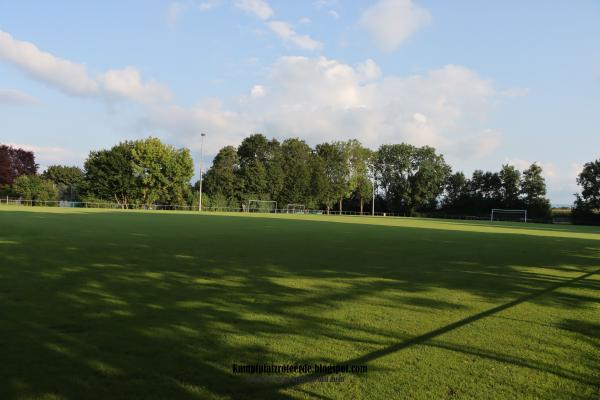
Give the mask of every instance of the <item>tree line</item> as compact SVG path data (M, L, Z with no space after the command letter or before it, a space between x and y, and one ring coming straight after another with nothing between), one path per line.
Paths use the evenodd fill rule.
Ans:
M251 199L277 201L281 208L290 203L302 204L311 209L364 212L366 204L371 206L374 196L377 211L409 215L424 213L436 215L489 215L490 208L526 209L532 218L548 218L551 211L541 166L533 164L522 172L511 165L503 165L498 172L475 170L469 179L461 172L453 172L442 155L429 146L417 147L406 143L381 145L377 150L371 150L356 140L326 142L312 147L299 138L290 138L281 142L257 133L245 138L238 147L225 146L215 155L212 166L203 174L203 207L218 207L243 208ZM33 152L0 145L0 189L3 195L11 195L34 200L55 200L115 202L124 207L135 206L178 205L198 207L198 182L191 184L194 168L190 150L183 148L179 149L151 138L122 142L109 149L90 152L83 168L57 165L48 167L42 174L38 174ZM586 164L577 181L582 188L574 203L574 216L597 216L600 206L600 160Z

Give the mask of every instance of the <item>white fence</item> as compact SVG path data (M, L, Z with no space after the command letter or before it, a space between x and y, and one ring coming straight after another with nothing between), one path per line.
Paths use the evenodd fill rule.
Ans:
M151 205L124 204L105 202L86 202L52 201L28 200L24 199L5 197L0 197L0 205L57 207L72 208L111 209L148 210L175 211L182 211L199 212L198 206L157 204ZM264 210L256 209L249 210L249 207L211 207L203 206L202 212L255 213L297 214L316 215L332 215L355 216L373 216L370 212L344 211L338 211L330 210L329 212L319 209L307 209L301 210L277 209ZM470 220L489 221L489 217L482 216L460 215L447 215L433 214L431 215L422 215L422 218ZM384 212L375 212L374 216L385 217L403 217L404 214Z
M149 210L189 211L194 211L199 212L197 206L160 204L147 205L131 204L124 204L105 202L87 202L53 201L31 200L16 198L4 197L0 197L0 205L22 206L26 206L30 207L34 206L51 207L74 208L109 209ZM325 210L315 209L294 210L286 209L271 209L267 210L255 209L250 209L246 206L237 208L233 207L211 207L203 206L202 212L233 212L260 213L295 214L320 215L339 215L372 216L371 212L341 211L335 211L331 210L328 214ZM375 216L399 216L399 214L375 212Z

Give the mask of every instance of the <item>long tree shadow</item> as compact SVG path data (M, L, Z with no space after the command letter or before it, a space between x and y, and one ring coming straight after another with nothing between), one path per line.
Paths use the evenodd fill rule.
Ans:
M77 214L23 213L0 214L4 230L0 235L0 350L4 356L0 368L0 397L9 399L27 396L55 396L59 398L262 398L293 398L286 390L294 384L262 385L247 382L231 373L231 362L329 362L368 363L414 345L428 343L442 335L525 302L564 308L597 305L598 299L584 294L561 293L543 296L574 283L597 291L599 282L585 279L598 272L598 242L593 240L367 225L354 225L253 217L243 223L236 217L195 217L190 215L119 213ZM401 311L430 323L406 329L389 321ZM346 305L356 304L373 313L368 325ZM593 339L595 325L564 323ZM305 351L320 340L336 346L328 351ZM365 354L355 358L340 358L338 350L352 348ZM310 391L304 395L328 397L322 394Z
M423 344L449 332L498 313L520 304L534 299L547 294L559 288L572 285L593 275L600 273L600 269L584 274L576 278L559 283L498 306L470 316L421 335L417 336L369 353L362 356L340 362L343 364L353 364L357 365L366 364L374 360L416 345ZM599 325L578 321L566 321L565 326L575 326L578 332L582 330L587 333L592 334L592 329L597 329L593 332L597 335ZM278 387L280 388L293 386L293 383L284 383ZM324 374L317 373L310 376L315 380ZM597 384L597 382L589 382L585 381L586 384ZM561 375L574 379L579 379L564 375Z

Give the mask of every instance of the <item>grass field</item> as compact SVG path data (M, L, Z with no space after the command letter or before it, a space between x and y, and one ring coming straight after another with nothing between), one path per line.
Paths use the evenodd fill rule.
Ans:
M44 208L0 207L0 399L135 399L204 398L429 399L599 399L600 389L600 229L591 227L457 222L432 220L355 217L241 215L77 210ZM284 377L261 381L232 373L232 364L250 364L255 362L368 365L366 374L341 374L342 382L299 381Z

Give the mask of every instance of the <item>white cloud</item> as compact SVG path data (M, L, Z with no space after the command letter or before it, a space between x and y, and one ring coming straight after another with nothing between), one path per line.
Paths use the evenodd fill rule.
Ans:
M324 141L357 138L373 149L383 143L408 142L417 145L430 145L447 154L462 158L480 157L496 149L501 139L500 133L489 129L485 126L488 104L496 92L489 82L465 67L450 65L418 75L405 76L384 76L372 59L353 66L323 57L314 58L296 57L281 57L270 69L270 74L262 85L254 87L249 94L243 95L235 102L227 106L220 102L208 102L189 107L151 108L143 123L143 128L153 132L157 128L170 134L182 144L196 146L199 142L198 132L205 132L210 135L214 152L223 144L234 144L253 131L284 137L298 136L314 144Z
M262 20L266 20L272 17L274 13L271 7L266 1L262 0L234 0L234 6Z
M101 86L108 95L117 97L127 98L141 102L151 102L155 101L168 100L171 96L170 90L154 81L150 81L144 84L141 80L139 71L135 68L130 66L123 69L115 70L110 70L100 75L97 79Z
M0 59L10 63L26 74L33 78L68 94L78 96L93 96L112 100L120 98L146 102L160 101L169 98L168 90L154 81L143 83L138 70L133 67L127 67L123 69L106 71L94 79L89 76L85 65L73 62L43 51L32 43L15 39L8 33L0 31Z
M221 101L217 100L207 100L190 107L184 107L173 105L166 107L150 106L147 111L147 115L140 123L140 130L154 132L158 131L195 151L200 151L200 133L206 133L208 137L204 149L207 154L215 154L222 147L228 145L238 145L245 136L255 131L256 121L238 111L225 110Z
M293 29L289 23L281 21L269 21L269 26L274 33L275 33L285 42L293 43L295 45L303 49L308 50L315 50L319 49L323 47L322 43L318 42L307 35L300 35Z
M431 16L427 10L414 4L411 0L379 0L378 3L368 8L360 17L360 23L371 35L382 49L386 51L393 51L406 41L408 37L421 28L429 24L431 20Z
M32 105L40 103L35 97L19 91L10 89L0 89L0 104L9 105Z
M372 59L368 59L363 63L358 64L357 69L365 81L375 80L381 76L381 71L379 67Z
M339 19L340 17L339 13L337 11L333 10L330 10L329 9L328 14L335 19Z
M309 24L313 21L309 18L307 17L303 17L297 22L300 24Z
M251 97L254 98L259 98L264 96L265 94L265 90L264 86L260 85L254 85L252 89L251 90Z
M98 90L98 85L94 80L90 79L87 73L86 68L83 64L79 64L59 58L47 52L41 51L32 43L14 39L10 34L0 31L0 58L14 65L30 76L35 79L54 86L69 94L82 95L92 94Z

